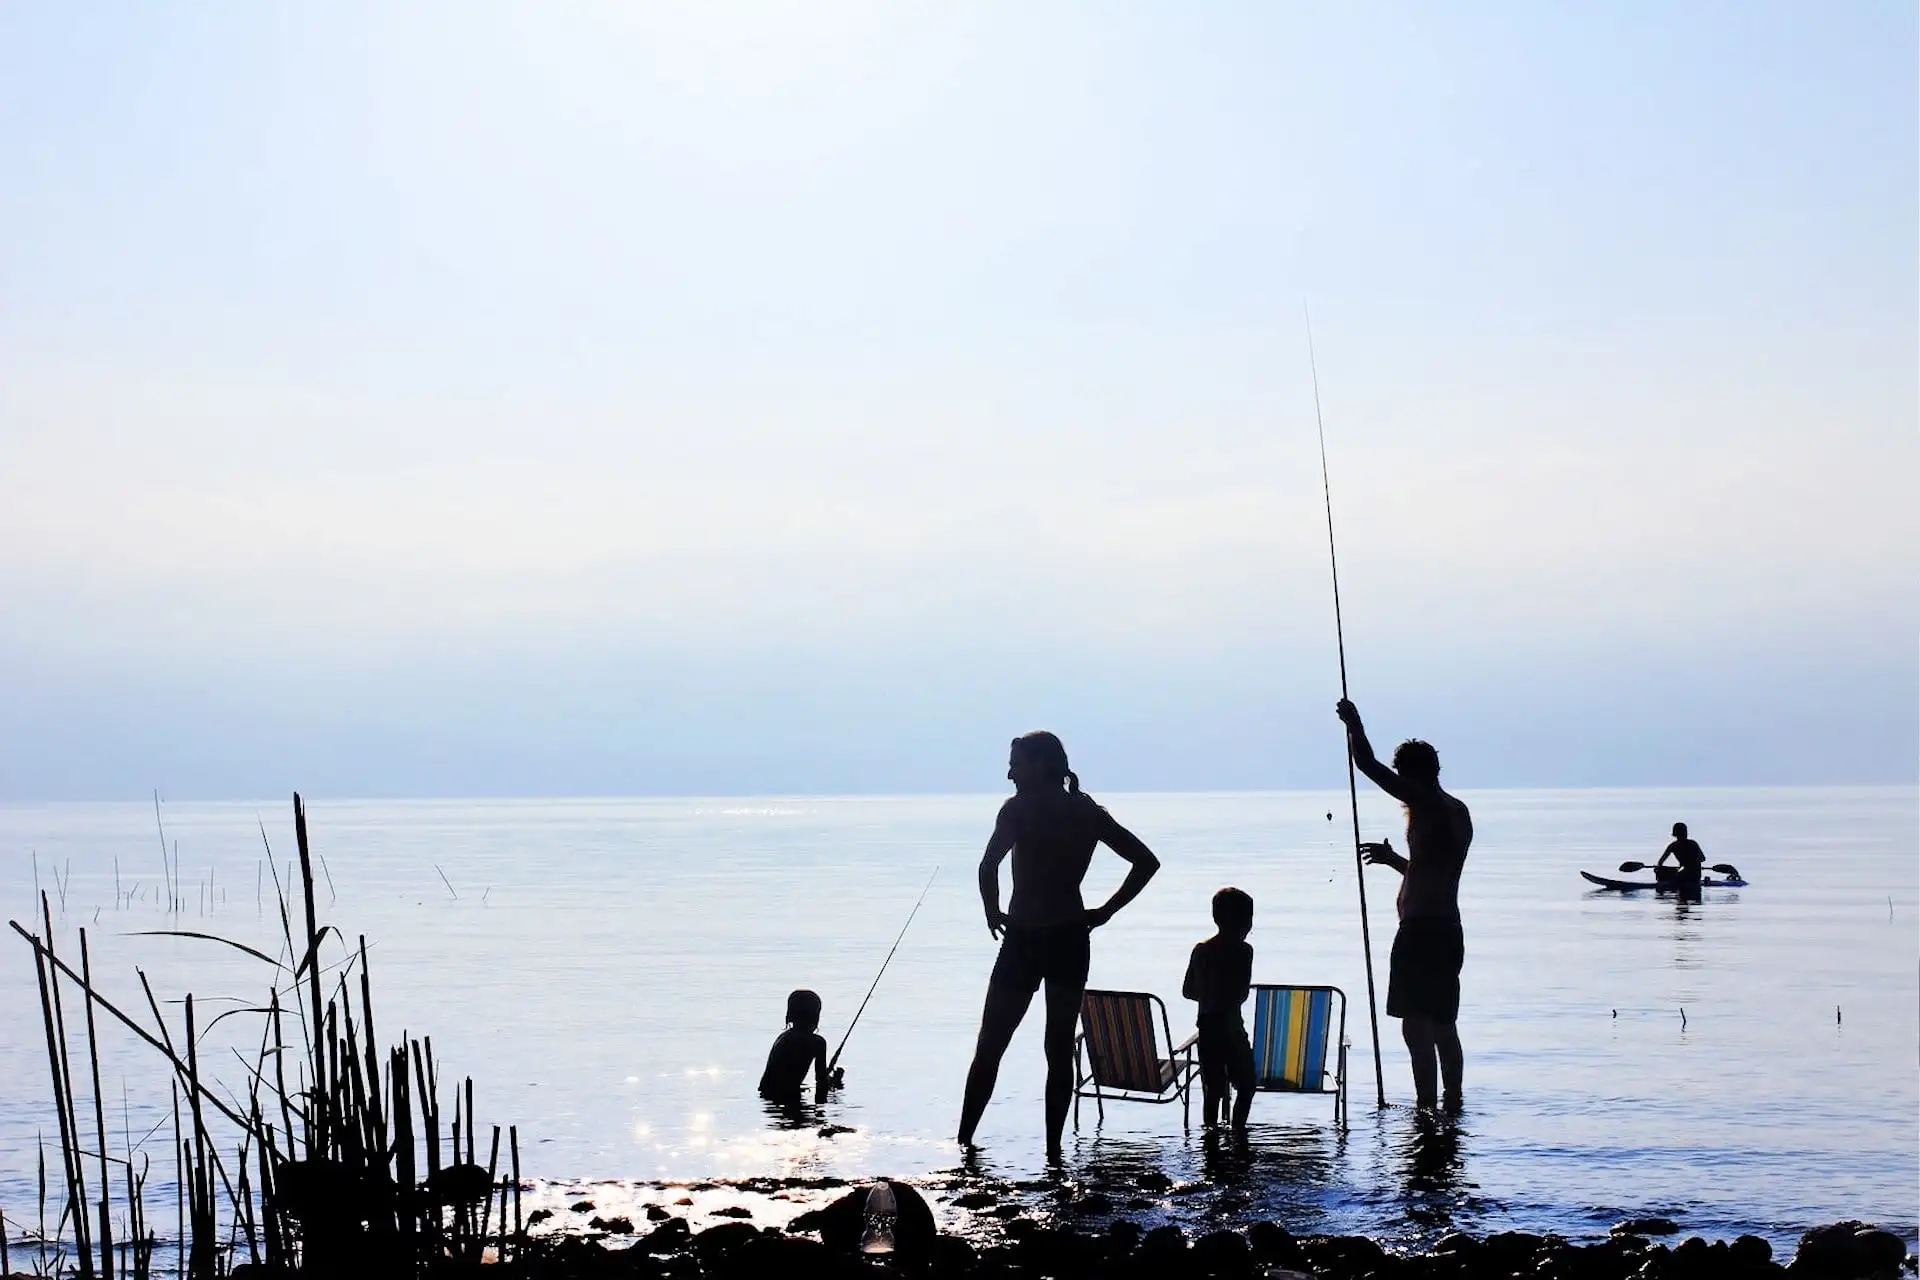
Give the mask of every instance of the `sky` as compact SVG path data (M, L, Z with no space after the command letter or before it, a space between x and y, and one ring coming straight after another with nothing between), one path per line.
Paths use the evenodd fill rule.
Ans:
M1920 774L1920 83L1911 3L1470 4L343 3L0 7L0 801L168 797L820 793L998 790L1013 733L1055 728L1091 791L1342 786L1339 689L1307 314L1324 413L1351 689L1379 740L1432 739L1455 787L1907 783Z

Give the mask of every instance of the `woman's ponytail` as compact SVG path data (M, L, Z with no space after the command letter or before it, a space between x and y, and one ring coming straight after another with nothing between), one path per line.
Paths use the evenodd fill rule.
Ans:
M1042 729L1024 734L1012 741L1013 750L1036 761L1052 780L1065 782L1070 793L1075 796L1082 795L1078 778L1070 768L1065 748L1056 735Z

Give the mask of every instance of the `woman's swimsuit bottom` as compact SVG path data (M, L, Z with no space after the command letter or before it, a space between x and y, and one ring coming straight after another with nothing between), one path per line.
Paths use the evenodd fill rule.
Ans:
M1072 984L1083 989L1088 978L1090 959L1089 930L1085 923L1075 922L1033 929L1011 924L1005 932L990 978L990 989L1016 991L1031 996L1044 982Z

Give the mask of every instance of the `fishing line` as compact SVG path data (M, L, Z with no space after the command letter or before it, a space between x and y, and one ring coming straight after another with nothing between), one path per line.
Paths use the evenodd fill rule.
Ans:
M1349 730L1347 762L1356 872L1359 892L1360 916L1378 1106L1386 1107L1367 906L1366 885L1357 802L1357 784ZM1344 636L1324 429L1309 311L1303 301L1323 481L1342 698L1349 701L1347 667L1344 650Z
M939 869L937 864L889 951L881 966L828 1064L828 1074L833 1071L846 1044L886 970L931 887Z

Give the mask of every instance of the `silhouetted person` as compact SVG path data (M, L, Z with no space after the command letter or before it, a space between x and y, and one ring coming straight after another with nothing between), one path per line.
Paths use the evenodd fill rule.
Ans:
M828 1090L844 1084L844 1071L836 1068L829 1076L825 1041L817 1032L822 1010L821 998L812 990L801 989L791 992L787 1000L786 1025L771 1047L759 1086L760 1095L773 1101L799 1102L809 1069L814 1076L816 1100L823 1099Z
M1016 793L1002 805L979 867L979 887L989 932L1002 941L987 990L975 1053L967 1079L957 1140L969 1146L995 1085L999 1062L1041 983L1046 986L1045 1052L1047 1063L1045 1106L1048 1157L1057 1160L1073 1087L1073 1039L1089 969L1089 934L1139 894L1160 866L1152 851L1081 789L1058 737L1038 730L1012 740L1008 773ZM1080 888L1097 844L1103 843L1131 865L1122 884L1104 905L1087 909ZM999 866L1012 853L1012 895L1007 912L1000 910Z
M1702 881L1702 871L1706 857L1700 846L1688 836L1688 828L1684 822L1676 822L1672 828L1673 840L1663 851L1655 865L1656 880L1662 883L1673 883L1683 891L1700 889ZM1666 868L1669 856L1677 862L1677 870Z
M1391 950L1387 1013L1402 1020L1403 1038L1409 1050L1418 1106L1431 1107L1436 1103L1436 1059L1448 1110L1460 1109L1463 1055L1456 1029L1464 946L1457 898L1459 879L1473 834L1469 808L1440 787L1438 752L1426 742L1411 738L1396 748L1391 769L1375 759L1356 706L1343 698L1336 711L1347 727L1354 766L1406 807L1408 856L1399 856L1388 841L1361 845L1367 863L1392 867L1404 876L1395 902L1400 922Z
M1203 1125L1226 1124L1231 1100L1232 1127L1237 1131L1245 1131L1255 1082L1254 1060L1241 1009L1250 990L1253 949L1246 940L1253 922L1253 900L1237 887L1219 889L1212 899L1212 914L1218 933L1194 946L1183 985L1183 996L1198 1003L1197 1030L1203 1092Z

